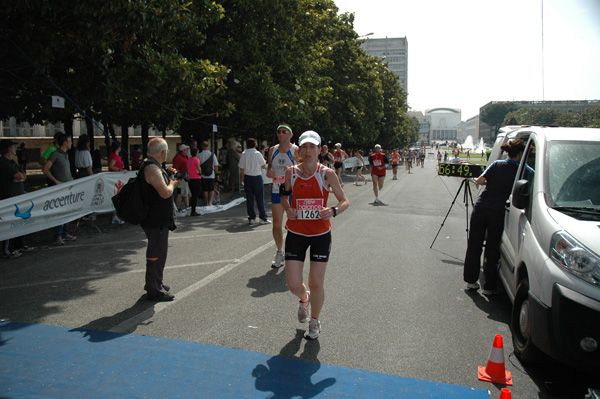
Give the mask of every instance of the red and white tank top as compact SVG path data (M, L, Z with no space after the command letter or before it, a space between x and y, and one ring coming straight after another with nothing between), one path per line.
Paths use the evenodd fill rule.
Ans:
M341 150L335 150L333 154L334 158L334 162L337 163L342 163L343 161L343 154Z
M296 209L298 216L296 220L287 220L285 228L294 233L305 236L316 236L325 234L331 230L331 221L319 218L319 210L327 206L329 192L329 188L325 181L325 173L328 168L321 164L319 164L313 175L307 178L301 177L298 166L293 166L291 178L292 196L292 200L291 207Z

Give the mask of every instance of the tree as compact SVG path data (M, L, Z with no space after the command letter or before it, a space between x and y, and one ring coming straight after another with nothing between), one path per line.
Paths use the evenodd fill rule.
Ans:
M554 123L559 126L582 127L592 127L596 128L600 127L600 106L598 108L586 110L580 112L572 113L562 113L555 119Z
M492 133L494 138L498 130L501 126L507 114L512 111L518 109L518 106L512 102L492 102L490 105L484 108L480 115L480 119L485 123L492 129Z
M4 59L0 83L7 94L1 101L3 117L12 116L32 122L63 120L80 111L68 102L64 111L49 107L51 95L61 94L49 78L89 115L104 121L115 120L128 120L139 124L147 122L163 127L175 127L188 111L198 113L211 98L222 93L227 69L206 59L186 57L187 48L202 44L204 37L201 30L222 17L222 8L210 0L187 2L180 0L132 0L127 2L112 0L91 4L70 0L54 3L32 0L6 4L2 19L3 38L9 45L2 47L0 54Z
M554 125L556 119L560 113L558 110L549 108L541 109L543 108L522 108L508 113L505 117L504 124L508 124L509 121L516 122L517 125Z

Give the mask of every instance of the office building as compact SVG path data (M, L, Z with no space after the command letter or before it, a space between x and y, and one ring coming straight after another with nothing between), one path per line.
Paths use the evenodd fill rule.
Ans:
M387 64L388 68L398 76L399 82L404 91L408 93L407 88L408 48L408 43L406 37L402 37L398 38L390 38L374 39L368 38L363 42L361 46L367 54L380 58Z

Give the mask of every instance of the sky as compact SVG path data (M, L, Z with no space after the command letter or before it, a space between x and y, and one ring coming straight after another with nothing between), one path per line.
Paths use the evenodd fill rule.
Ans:
M491 101L513 101L600 100L600 0L334 0L340 12L351 12L355 14L354 28L358 35L374 34L368 38L406 37L408 42L408 105L415 112L438 107L460 108L463 121L479 114L479 108Z

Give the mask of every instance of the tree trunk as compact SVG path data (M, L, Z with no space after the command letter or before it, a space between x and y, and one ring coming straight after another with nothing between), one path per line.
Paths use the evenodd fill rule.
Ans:
M64 125L65 134L71 137L73 145L72 145L71 149L67 150L67 153L70 165L70 170L73 178L77 177L77 170L75 166L75 145L76 143L73 134L73 116L67 116Z
M95 149L94 134L94 126L92 120L88 118L85 119L87 133L90 139L90 153L93 154Z
M123 118L121 122L121 145L122 149L121 153L121 157L123 161L125 170L129 170L129 163L130 155L129 140L128 131L129 121Z
M149 140L149 126L147 122L142 122L141 128L142 144L142 154L143 154L142 158L145 159L147 156L147 148Z

